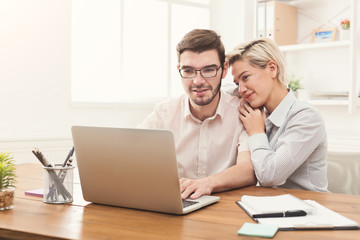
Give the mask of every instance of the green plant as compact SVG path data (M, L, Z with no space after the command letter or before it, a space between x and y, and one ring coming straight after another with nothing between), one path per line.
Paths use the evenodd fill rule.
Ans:
M343 20L342 20L340 24L342 29L347 30L351 29L350 28L350 20L349 19L345 19Z
M1 152L0 155L0 190L12 187L16 187L14 185L16 176L15 173L16 168L15 167L15 161L9 152Z
M294 92L298 90L303 88L301 84L301 78L297 77L296 76L295 74L291 74L289 78L290 81L289 82L288 87Z

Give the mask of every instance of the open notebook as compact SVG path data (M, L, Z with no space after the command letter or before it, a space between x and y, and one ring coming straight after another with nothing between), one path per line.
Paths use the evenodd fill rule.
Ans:
M279 230L289 230L312 229L359 229L358 223L331 210L312 200L301 200L290 194L285 194L285 195L261 197L244 195L241 200L236 202L244 211L258 223L274 225L278 226ZM306 213L301 216L284 216L286 212L295 212L298 211L302 211ZM262 214L266 216L266 214L276 214L278 213L283 213L283 216L273 217L255 217L259 214Z
M174 140L172 132L168 130L158 130L123 128L90 127L82 126L72 126L72 133L83 196L85 200L95 203L176 214L185 214L219 201L220 197L216 196L203 196L193 201L189 199L185 206L181 198Z

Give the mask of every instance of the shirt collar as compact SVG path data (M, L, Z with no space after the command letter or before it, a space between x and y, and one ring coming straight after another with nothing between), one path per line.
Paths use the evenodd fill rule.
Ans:
M214 115L208 118L210 120L214 119L218 116L221 118L223 118L225 109L225 101L224 99L228 96L220 90L220 98L218 106ZM189 120L190 118L196 121L197 122L202 122L194 116L193 115L190 110L190 104L189 102L190 100L187 94L186 97L184 99L184 107L183 116L185 120Z
M294 94L290 89L288 93L285 97L270 115L269 114L268 120L272 122L275 126L280 127L284 121L289 111L289 110L295 102L296 100L296 98Z

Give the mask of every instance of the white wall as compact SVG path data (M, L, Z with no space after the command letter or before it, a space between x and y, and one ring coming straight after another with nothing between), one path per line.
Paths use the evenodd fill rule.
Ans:
M74 125L87 125L129 127L135 127L152 110L153 104L139 105L127 105L117 104L105 107L100 105L95 107L83 106L73 106L70 101L70 22L71 0L0 0L0 75L0 104L1 108L0 129L0 151L12 151L18 163L27 162L37 162L31 151L34 147L38 147L46 154L56 162L62 162L72 145L70 127ZM250 38L249 28L253 26L250 11L241 11L249 6L245 3L251 0L238 1L234 0L215 0L212 7L219 9L214 19L214 27L223 37L224 42L228 50L244 40ZM360 151L360 127L356 124L360 122L360 108L355 114L349 115L345 106L337 107L319 107L326 121L331 149L354 151Z
M0 129L0 151L12 151L18 163L25 162L38 162L30 151L36 146L55 161L62 162L72 145L70 127L74 125L88 125L134 127L150 112L153 106L148 104L144 106L135 105L131 106L117 105L101 107L72 106L70 100L70 22L71 0L0 0L0 63L0 104L1 108Z

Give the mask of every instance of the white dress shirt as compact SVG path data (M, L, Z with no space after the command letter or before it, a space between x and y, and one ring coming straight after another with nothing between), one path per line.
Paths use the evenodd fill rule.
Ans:
M215 114L211 117L201 121L193 116L190 111L188 96L185 94L176 99L169 100L156 105L154 110L144 121L139 127L144 128L170 129L174 135L176 152L178 164L179 177L184 177L194 179L202 178L222 171L236 164L238 152L245 151L249 151L247 144L248 136L238 117L239 98L222 91L220 93L220 100Z
M266 186L317 191L322 191L326 192L328 184L327 177L327 138L325 126L322 118L318 111L309 105L296 99L291 90L287 95L272 113L266 120L266 134L255 134L249 138L248 142L256 176L261 186Z

